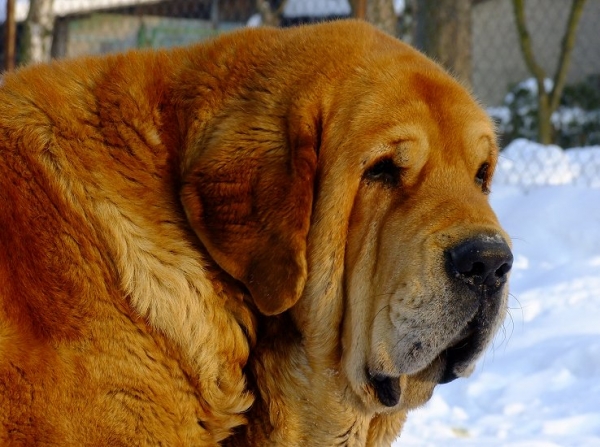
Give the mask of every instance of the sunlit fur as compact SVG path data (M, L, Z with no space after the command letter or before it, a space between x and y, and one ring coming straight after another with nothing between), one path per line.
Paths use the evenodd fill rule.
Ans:
M483 161L494 167L497 153L490 121L468 93L437 66L407 46L363 23L350 21L284 30L243 30L204 44L175 50L145 51L32 66L4 76L0 92L0 445L247 445L332 446L389 445L399 432L409 410L428 400L445 364L439 353L454 341L469 312L462 310L470 298L454 291L444 270L442 250L481 231L506 238L475 178ZM378 403L364 373L368 367L400 376L401 400L391 409ZM401 184L392 186L367 181L365 171L384 156L402 168ZM503 294L489 336L503 319L506 298ZM419 339L423 349L412 354L409 341Z

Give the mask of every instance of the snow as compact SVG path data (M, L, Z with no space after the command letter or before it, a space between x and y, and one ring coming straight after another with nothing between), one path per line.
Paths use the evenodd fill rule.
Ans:
M316 17L341 16L347 16L351 15L351 8L348 0L288 0L283 11L283 16L290 18L293 17L305 17L309 16ZM406 7L405 0L394 0L394 10L397 15L402 14Z
M439 386L428 404L410 413L405 428L393 447L417 446L556 447L600 447L600 147L563 150L555 146L544 146L523 140L517 140L502 152L493 187L491 202L501 222L512 238L515 260L511 277L509 315L492 346L482 358L472 376ZM522 170L517 178L515 169Z
M600 187L600 146L593 146L585 148L576 148L565 151L559 147L552 145L546 146L523 139L515 140L501 153L495 178L496 183L500 185L519 185L524 187L550 185L570 185Z
M288 17L296 17L313 16L317 17L334 16L348 16L351 12L350 6L347 0L323 0L319 1L299 0L289 0L284 7L283 16Z

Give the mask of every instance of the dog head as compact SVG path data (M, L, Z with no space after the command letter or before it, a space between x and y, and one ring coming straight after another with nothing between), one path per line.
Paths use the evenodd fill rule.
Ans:
M487 115L464 88L441 69L408 46L376 37L371 47L333 95L323 132L319 162L321 176L314 221L321 224L309 236L310 266L331 265L332 256L321 249L338 233L339 265L330 267L337 275L341 308L341 366L352 388L363 404L376 411L403 406L410 409L428 399L435 385L468 375L505 317L507 297L507 276L513 262L508 240L487 200L498 152L493 127ZM324 282L312 282L308 285L312 293L325 290ZM322 302L307 311L309 315L320 315Z
M383 58L369 81L377 86L375 95L368 94L345 110L355 118L355 128L347 132L348 140L333 145L339 149L351 142L353 157L359 157L354 176L360 178L355 190L348 222L348 234L344 263L343 366L354 391L368 402L372 396L375 406L396 407L402 396L401 377L426 377L431 384L447 382L470 373L474 362L488 344L504 317L507 293L506 281L513 260L508 240L489 205L487 197L498 151L490 121L466 91L446 74L415 61ZM392 83L383 73L393 66L396 78ZM336 150L335 160L347 156L349 149ZM384 118L372 110L385 110ZM419 403L403 402L409 407Z
M192 225L209 252L221 267L247 286L261 312L274 315L290 307L312 367L339 369L360 405L370 413L417 406L429 398L434 386L468 374L503 320L506 311L507 279L512 261L509 240L490 207L487 196L498 154L492 122L468 92L434 63L406 45L356 21L285 31L267 31L244 35L244 44L231 43L244 65L236 71L233 91L221 94L222 110L212 114L212 126L195 139L184 172L183 202ZM244 60L243 49L253 45L262 48Z

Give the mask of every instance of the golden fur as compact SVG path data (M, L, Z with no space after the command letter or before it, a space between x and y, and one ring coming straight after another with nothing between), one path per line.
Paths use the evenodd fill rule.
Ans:
M418 52L363 23L348 21L286 30L262 29L240 31L201 45L166 51L143 51L29 67L4 76L0 90L0 437L1 445L312 445L389 445L401 429L407 411L427 401L437 383L467 374L505 316L506 286L479 294L449 275L445 257L460 241L481 238L506 245L506 237L485 197L497 155L491 122L465 89ZM457 356L449 351L466 339L473 347Z

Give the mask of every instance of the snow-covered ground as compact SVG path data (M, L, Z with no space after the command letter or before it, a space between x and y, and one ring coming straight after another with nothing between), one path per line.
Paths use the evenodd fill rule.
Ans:
M512 237L515 259L511 280L510 314L491 348L480 361L473 376L438 387L429 403L410 414L404 431L393 447L427 446L600 447L600 146L564 151L552 146L547 147L517 139L502 153L490 200L505 228Z

